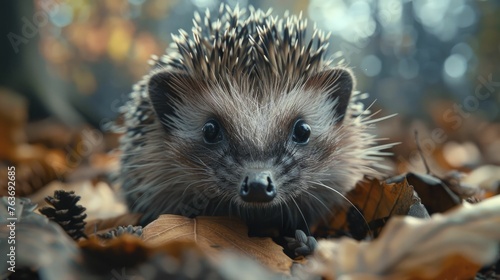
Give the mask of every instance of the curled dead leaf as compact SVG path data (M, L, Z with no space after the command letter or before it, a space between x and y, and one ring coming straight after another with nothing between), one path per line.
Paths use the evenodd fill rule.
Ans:
M463 179L464 183L476 186L484 192L483 197L487 198L495 195L500 194L500 166L492 165L486 165L478 168L474 170Z
M106 244L96 238L91 238L87 240L80 241L79 243L85 262L94 270L98 272L103 272L108 271L115 267L125 266L129 267L137 265L145 261L155 252L143 243L140 238L129 235L124 235L117 238L113 239Z
M406 178L408 181L415 189L429 213L429 214L440 213L444 212L456 206L461 204L461 198L456 194L440 179L431 175L425 174L407 173Z
M496 196L474 205L458 207L444 214L433 215L430 220L418 219L411 217L396 217L390 220L379 237L371 242L359 242L349 238L343 238L339 240L325 240L319 242L318 249L310 259L308 273L320 274L327 279L335 279L344 276L350 279L367 279L359 276L370 275L371 279L467 279L477 273L479 267L493 263L499 254L500 230L500 196Z
M192 219L176 215L162 215L157 219L145 227L142 236L143 240L148 244L158 246L175 241L188 240L195 242L206 254L216 260L219 253L226 251L234 251L242 255L255 259L269 268L274 271L289 274L292 263L291 259L283 253L283 248L275 243L270 238L252 237L248 237L248 230L245 224L238 220L226 217L199 217Z

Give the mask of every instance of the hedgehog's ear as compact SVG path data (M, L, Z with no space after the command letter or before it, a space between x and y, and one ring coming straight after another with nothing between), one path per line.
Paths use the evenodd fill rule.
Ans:
M339 122L343 120L347 110L354 85L353 75L347 69L339 68L333 68L318 73L310 77L307 81L305 87L308 89L318 90L327 94L329 98L336 102L335 109Z
M182 86L187 78L185 74L166 72L159 72L152 75L147 84L148 94L152 105L157 115L167 132L169 132L173 127L171 119L176 117L176 105L178 105L181 99L180 98Z

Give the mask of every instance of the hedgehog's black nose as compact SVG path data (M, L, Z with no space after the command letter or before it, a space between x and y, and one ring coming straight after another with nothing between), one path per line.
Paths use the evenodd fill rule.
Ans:
M248 173L241 184L240 189L240 196L244 201L249 202L270 202L276 195L276 188L271 178L270 172L266 171L253 171Z

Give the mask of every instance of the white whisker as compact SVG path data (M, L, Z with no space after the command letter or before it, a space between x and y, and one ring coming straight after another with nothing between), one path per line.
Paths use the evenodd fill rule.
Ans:
M304 216L302 211L297 203L293 197L290 197L293 202L297 208L305 224L307 232L307 235L310 235L310 229L306 219L305 220L305 216Z

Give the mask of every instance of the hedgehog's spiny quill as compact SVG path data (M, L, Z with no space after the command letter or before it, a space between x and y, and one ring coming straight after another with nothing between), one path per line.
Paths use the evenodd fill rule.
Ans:
M183 71L197 77L213 81L220 81L225 79L229 76L247 75L253 83L264 78L261 76L270 74L289 84L297 81L310 73L314 73L329 65L330 61L323 58L328 45L329 35L325 36L324 32L315 28L312 38L306 39L307 20L302 20L302 14L289 16L284 19L280 19L271 15L271 9L266 12L250 8L250 16L245 17L245 10L237 7L232 11L228 6L221 5L219 20L212 22L208 9L203 19L197 12L193 21L192 38L184 30L180 30L178 35L172 35L174 52L169 52L159 59L155 56L153 62L157 68L169 67Z

